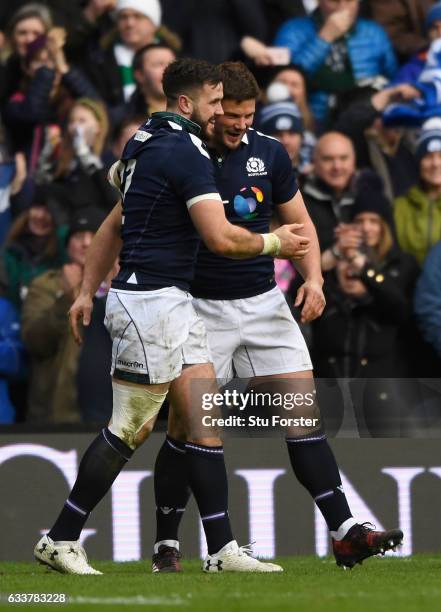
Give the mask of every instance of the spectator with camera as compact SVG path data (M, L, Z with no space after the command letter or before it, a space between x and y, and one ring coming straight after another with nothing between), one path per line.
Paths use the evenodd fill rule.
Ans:
M390 379L416 375L412 362L413 336L406 332L412 327L412 296L419 269L414 258L398 249L393 237L393 223L390 205L381 190L381 184L375 187L372 183L365 186L361 180L359 192L351 209L349 220L357 230L361 238L358 247L343 247L334 270L325 275L324 289L327 305L324 314L312 324L312 354L315 372L318 377L348 379L370 379L364 383L354 380L349 385L361 434L365 434L365 424L372 436L396 436L402 434L404 408L403 389L410 393L413 388L411 380L407 386Z
M1 85L0 98L2 106L9 98L12 94L20 89L21 83L25 76L24 65L27 52L27 46L40 36L46 35L53 25L51 13L47 6L40 3L31 3L23 5L11 15L6 27L6 44L8 51L5 62L1 67Z
M66 243L68 263L49 270L35 279L30 286L22 311L22 337L31 358L31 376L28 401L28 421L41 423L69 423L92 419L102 423L108 419L111 407L110 361L111 343L103 325L105 298L109 286L102 287L96 297L92 323L81 349L75 342L70 332L67 313L79 290L82 280L86 254L94 234L105 217L101 210L94 208L83 208L72 219ZM83 414L79 404L80 387L83 400L87 395L88 401ZM88 364L83 363L81 355L85 347Z
M16 149L26 151L31 172L34 170L43 143L45 126L52 124L62 124L73 101L80 97L97 98L96 90L78 70L67 63L64 51L66 34L64 29L57 27L51 29L48 33L39 36L26 46L26 54L23 61L25 80L20 87L9 99L4 108L4 119Z

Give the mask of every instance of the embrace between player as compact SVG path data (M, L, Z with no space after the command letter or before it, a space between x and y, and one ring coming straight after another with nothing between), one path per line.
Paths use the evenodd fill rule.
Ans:
M67 573L97 573L89 564L78 539L89 514L103 497L133 452L148 437L167 392L171 407L168 434L158 456L155 471L155 493L157 505L157 532L152 571L180 571L178 527L191 491L195 495L207 539L208 555L204 562L204 571L281 571L280 566L255 560L234 540L228 516L228 487L221 440L213 433L197 433L191 425L201 408L190 390L191 380L207 381L200 386L200 394L215 390L215 376L228 381L235 374L265 384L291 380L294 390L301 384L313 387L312 368L305 342L274 280L273 256L294 259L305 281L297 294L296 305L302 305L302 320L309 321L320 315L324 307L319 248L315 231L298 190L289 157L278 142L251 129L259 88L244 65L227 63L218 68L198 60L183 60L172 63L164 74L164 89L168 102L167 113L155 113L127 144L120 162L112 167L111 179L122 192L122 205L117 205L99 230L90 249L81 293L71 310L71 322L78 339L78 319L88 324L95 290L120 252L121 269L112 284L107 303L106 323L113 340L112 366L114 403L111 422L98 436L82 458L76 483L51 531L35 546L35 556L42 562ZM328 523L338 564L350 567L367 557L398 545L403 537L401 531L377 532L353 519L343 491L336 462L321 426L287 432L288 451L295 475L309 491ZM283 224L275 233L267 233L273 211ZM311 415L320 415L316 404L312 405ZM199 132L209 147L208 151L198 136Z

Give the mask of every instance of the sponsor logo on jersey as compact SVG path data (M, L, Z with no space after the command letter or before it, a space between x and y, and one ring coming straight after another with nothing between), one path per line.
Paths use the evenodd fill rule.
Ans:
M149 133L143 130L138 130L135 135L134 138L134 140L142 142L148 141L147 140L152 137L152 134Z
M264 194L258 187L252 186L250 188L246 187L241 189L239 194L234 197L234 208L237 215L248 220L252 219L258 216L258 205L264 201Z
M262 176L267 174L263 160L259 158L255 157L250 157L247 161L246 165L246 169L248 173L248 176Z

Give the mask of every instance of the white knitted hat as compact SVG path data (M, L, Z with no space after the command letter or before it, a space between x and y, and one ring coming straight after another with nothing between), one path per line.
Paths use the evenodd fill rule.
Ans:
M159 0L117 0L116 9L116 13L126 9L130 9L138 12L148 17L157 28L161 25L162 12Z

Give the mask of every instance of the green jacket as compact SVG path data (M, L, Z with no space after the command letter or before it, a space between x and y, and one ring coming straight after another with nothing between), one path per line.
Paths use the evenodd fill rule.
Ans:
M22 308L22 338L31 358L31 377L28 402L28 421L35 423L73 423L81 420L77 399L76 378L80 349L75 342L69 328L68 311L71 305L71 299L63 292L62 269L48 271L33 280L31 284Z
M49 258L32 254L23 242L18 241L13 243L6 247L3 256L3 264L4 268L3 272L8 289L8 297L20 311L29 286L33 279L50 269L56 268L66 262L66 249L65 245L69 227L64 225L58 227L56 231L58 246L58 252L53 258Z
M430 248L441 240L441 196L434 200L430 200L420 186L413 186L405 195L398 198L394 201L394 216L397 233L398 243L402 250L411 254L422 264Z

